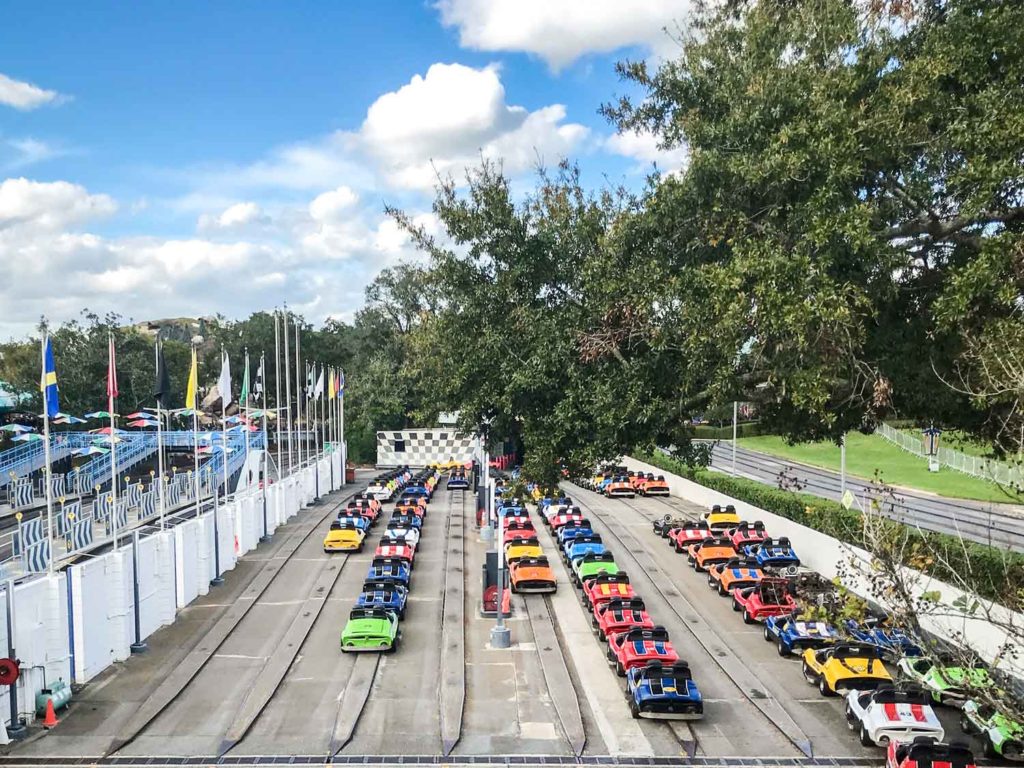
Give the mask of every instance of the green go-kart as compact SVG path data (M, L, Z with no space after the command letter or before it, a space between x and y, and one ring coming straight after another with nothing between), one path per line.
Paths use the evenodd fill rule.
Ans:
M952 706L960 708L969 697L969 691L988 688L992 683L988 668L980 662L972 666L954 666L920 657L903 657L897 664L900 676L917 684L929 692L936 703Z
M394 611L382 608L355 608L350 611L349 619L341 634L341 652L395 652L399 643L399 617Z
M985 756L991 758L1000 757L1007 760L1020 761L1024 760L1024 724L1011 720L995 710L992 706L969 700L963 704L960 720L961 727L966 733L979 735L984 742Z

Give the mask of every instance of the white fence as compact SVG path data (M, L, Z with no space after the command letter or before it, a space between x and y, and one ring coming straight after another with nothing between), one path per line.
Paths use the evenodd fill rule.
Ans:
M940 446L935 457L939 463L962 473L990 481L1002 486L1024 489L1024 468L1018 465L1009 464L971 455ZM884 423L878 426L876 433L881 437L913 455L925 457L921 438L896 429Z
M216 509L147 535L127 536L120 547L71 566L64 573L42 574L18 585L12 579L0 587L0 657L12 651L22 662L22 676L18 682L18 717L33 720L35 695L47 684L60 679L77 683L89 682L115 662L129 658L132 645L174 621L178 611L209 592L211 580L234 568L238 558L255 548L265 531L268 536L313 500L318 487L321 495L344 485L342 453L337 451L269 486L266 493L266 525L264 529L264 494L260 488L249 488ZM7 589L13 594L13 646L7 642ZM0 714L8 723L12 720L6 688L0 688ZM136 601L134 562L138 562L138 607ZM214 550L214 513L220 541Z

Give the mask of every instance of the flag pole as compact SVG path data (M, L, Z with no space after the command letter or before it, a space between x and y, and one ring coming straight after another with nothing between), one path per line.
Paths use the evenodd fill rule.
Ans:
M245 360L244 379L243 383L245 396L243 406L245 415L244 432L245 464L246 490L251 484L251 472L249 466L250 451L249 432L249 358L247 346L245 349Z
M193 428L194 480L194 491L197 518L201 511L201 495L198 448L198 398L197 393L193 391L191 401L185 405L192 410ZM194 342L191 348L192 355L191 366L195 371L196 379L196 389L198 389L198 361ZM192 375L190 370L190 380Z
M300 378L300 330L298 316L296 316L294 324L295 332L295 364L296 386L296 422L297 438L298 462L301 468L303 458L302 433L297 431L302 421L302 397L303 393Z
M264 541L269 540L268 525L268 506L269 464L268 419L266 389L265 352L261 352L260 372L262 407L263 414L262 425L264 447L263 456L263 474L262 487L263 505ZM280 444L278 437L278 453Z
M110 417L111 432L110 437L110 449L112 478L111 487L113 521L112 525L113 533L113 549L117 550L118 540L118 475L116 459L116 431L114 409L114 393L116 386L112 377L116 377L116 371L114 357L114 342L112 332L108 331L108 410Z
M345 384L344 373L342 370L341 377L341 382L339 400L339 436L342 453L342 461L343 485L347 484L347 445L345 440L344 419L345 393Z
M228 392L221 392L222 418L222 446L225 488L224 497L226 504L229 490L228 455L226 415L226 409L230 394L230 388ZM227 357L222 343L222 372L227 362Z
M159 511L160 527L162 531L165 527L165 521L164 456L162 438L162 401L164 396L162 392L156 399L158 458L158 471L159 475L158 486ZM160 343L158 339L155 345L156 357L155 361L156 369L156 377L160 379Z
M286 423L288 427L287 444L288 442L288 466L289 474L292 473L294 456L293 449L293 435L294 431L292 423L290 363L289 342L288 312L286 307L283 319L284 358L285 368L286 400Z
M277 468L279 477L283 469L282 456L281 425L282 417L284 412L280 405L280 381L281 377L280 356L280 344L279 313L276 307L274 312L275 332L275 403L276 423L275 427Z
M44 476L47 519L47 537L50 550L48 568L50 574L54 574L54 549L52 513L53 509L52 496L52 477L50 443L49 412L49 403L47 394L46 350L48 335L44 334L42 341L42 370L41 379L43 399L44 447L44 455L45 469Z
M320 438L321 452L326 452L327 440L327 416L328 410L327 406L328 394L327 376L328 372L326 367L321 363L321 376L324 381L324 386L321 395L322 398L320 408ZM333 470L332 473L332 485L331 490L333 490Z

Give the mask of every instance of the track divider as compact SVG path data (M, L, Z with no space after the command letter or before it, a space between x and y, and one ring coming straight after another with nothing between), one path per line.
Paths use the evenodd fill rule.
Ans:
M283 637L277 645L278 651L267 658L241 703L218 751L219 758L224 755L245 737L252 725L274 695L294 661L311 629L321 612L348 559L347 554L342 560L324 559L315 582Z
M812 746L809 738L758 676L733 653L721 654L720 635L681 593L669 597L653 577L651 582L692 635L747 699L753 703L778 730L808 757L812 757ZM579 494L574 492L573 497L576 503L589 509L621 544L643 571L650 575L661 570L645 547L623 526L611 515L600 512L592 505L579 503ZM633 547L627 546L625 536L633 540ZM690 616L684 617L677 606L682 607ZM574 486L574 491L583 491L578 486Z
M336 504L328 505L328 511L322 516L312 516L287 537L264 564L243 592L175 667L167 675L159 685L138 708L109 746L105 756L110 756L128 744L176 699L208 662L281 571L283 564L292 557L302 543L329 517L343 504L360 492L361 488L348 494Z
M359 653L356 657L352 672L342 693L338 699L338 706L329 749L328 763L336 756L351 740L370 693L380 661L380 654Z
M465 544L464 537L465 495L469 491L459 491L460 502L457 514L452 511L454 492L449 490L449 505L448 538L445 561L445 584L442 608L441 685L439 690L441 742L443 755L448 757L460 739L466 692L465 613Z
M582 755L586 742L586 735L581 713L579 700L572 682L551 617L548 599L545 595L542 599L526 599L527 610L544 678L554 707L569 745L576 757Z

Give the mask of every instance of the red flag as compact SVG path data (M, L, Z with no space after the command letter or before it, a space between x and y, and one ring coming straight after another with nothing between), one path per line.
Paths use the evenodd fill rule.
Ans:
M107 385L107 394L109 398L116 398L118 393L114 340L112 334L109 337L108 362Z

